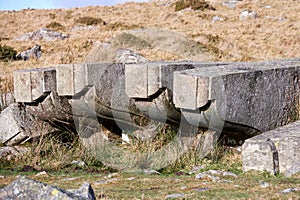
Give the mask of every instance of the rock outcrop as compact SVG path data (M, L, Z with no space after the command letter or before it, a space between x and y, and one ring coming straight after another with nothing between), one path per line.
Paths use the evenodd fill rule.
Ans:
M242 147L242 152L243 170L246 171L252 170L267 171L273 174L283 173L286 176L291 176L295 174L300 172L300 160L299 162L300 154L300 121L298 121L287 125L261 134L250 139L246 140Z
M27 33L21 36L16 38L15 40L21 40L19 41L28 40L41 40L50 41L59 40L63 40L69 37L68 35L58 32L56 32L46 28L42 28L42 29L32 32Z
M29 60L31 58L37 59L41 57L42 52L41 49L41 45L37 45L37 44L32 48L30 49L17 54L16 57L16 59L21 60Z
M70 200L96 200L95 195L93 190L90 184L84 183L79 190L71 190L69 191L56 187L25 177L21 176L15 181L10 185L0 189L0 199L4 200L23 199L44 199L59 200L63 199Z

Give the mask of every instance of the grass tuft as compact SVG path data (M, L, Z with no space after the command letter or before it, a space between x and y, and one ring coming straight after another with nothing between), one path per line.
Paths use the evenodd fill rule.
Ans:
M200 11L207 10L217 10L207 2L203 0L180 0L176 2L175 3L175 11L179 11L190 7L191 9L196 10L202 10Z
M45 27L47 28L54 31L64 31L65 29L65 27L59 23L57 22L52 22Z
M100 18L88 17L81 17L79 18L74 22L86 25L106 25L106 22Z

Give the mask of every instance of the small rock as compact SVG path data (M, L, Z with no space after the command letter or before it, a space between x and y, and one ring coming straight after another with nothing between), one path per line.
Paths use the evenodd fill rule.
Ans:
M183 194L177 193L179 194L170 194L165 196L165 199L170 199L183 198L186 196Z
M79 199L95 200L96 199L95 196L94 192L90 184L88 183L83 183L81 187L77 190L67 190L67 191L72 193L80 197L83 197Z
M198 174L197 173L195 177L196 181L198 179L203 179L208 177L209 175L205 173L199 173Z
M206 167L203 165L199 166L194 166L190 172L188 173L189 175L194 174L201 170L202 169L204 169Z
M207 191L211 189L209 188L197 188L195 189L194 190L194 191L201 192Z
M122 136L122 144L130 144L131 142L130 137L129 139L128 134L125 134L123 132L121 138Z
M112 179L102 180L94 183L97 185L104 184L105 184L118 181L118 178L110 178Z
M224 171L226 172L223 172L223 176L230 176L235 178L239 178L237 177L239 176L234 173L228 171Z
M78 161L74 160L71 162L71 164L76 165L80 167L86 167L87 166L85 162L81 160L76 160Z
M197 180L198 179L203 179L207 178L210 179L215 182L216 181L217 181L221 178L214 176L212 176L204 172L205 173L200 173L196 175L195 179Z
M271 16L267 16L264 18L269 19L282 21L285 21L286 19L281 17Z
M233 183L235 181L229 180L224 180L226 179L217 181L219 183Z
M29 149L29 148L21 146L3 146L5 147L0 147L0 157L5 159L8 160L12 160L12 158L17 157L19 157L23 155L30 150Z
M266 188L270 187L270 184L267 182L262 181L260 184L261 189L262 188Z
M143 173L148 175L153 174L160 174L158 171L154 170L147 170L147 169L143 171Z
M125 49L119 49L116 51L116 55L115 62L118 63L130 63L145 62L150 61L141 55L131 50Z
M223 2L222 5L233 9L234 8L236 8L236 6L239 1L235 0L231 0L229 1Z
M48 176L47 172L45 171L41 171L43 172L40 172L35 175L36 177L41 176Z
M221 175L224 173L222 171L218 170L208 170L206 173L213 175Z
M300 190L299 188L290 188L280 191L280 193L286 193L284 194L288 193L295 192Z
M131 177L129 178L125 179L129 181L135 180L135 177Z
M212 19L212 23L214 23L218 21L224 21L224 18L218 16L214 16Z
M189 8L186 8L177 12L180 14L185 14L183 13L193 11L191 7L187 7Z
M187 186L183 186L179 189L183 190L187 189Z
M61 179L64 181L72 181L77 179L79 178L73 178L75 177L71 178L67 178Z
M76 31L87 30L91 30L97 28L97 26L87 25L89 26L76 26L71 29L71 31Z
M115 177L119 175L118 173L113 173L108 175L105 177L109 179Z
M241 12L239 19L240 17L240 20L250 19L250 18L254 19L257 18L257 13L253 11L249 10L244 10L243 12L242 10L242 14Z
M273 7L271 6L264 6L261 8L271 9Z

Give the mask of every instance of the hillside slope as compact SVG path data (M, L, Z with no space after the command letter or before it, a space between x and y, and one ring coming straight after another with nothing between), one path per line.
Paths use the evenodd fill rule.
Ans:
M223 1L217 0L212 0L208 3L216 9L214 10L197 11L189 9L176 12L173 4L159 1L152 1L144 3L128 3L111 6L101 6L67 9L45 10L37 10L29 9L18 11L0 11L0 43L14 47L19 52L38 44L42 45L42 57L38 60L6 62L0 62L0 68L1 76L11 75L12 71L18 69L53 66L54 64L85 62L96 43L113 41L116 36L123 32L128 32L138 29L153 28L165 30L184 35L207 51L212 61L257 61L293 57L300 57L300 0L268 0L256 1L246 0L240 1L234 9L223 5ZM57 30L70 36L66 40L46 41L17 41L16 38L32 31L47 27L52 21L63 25ZM141 49L137 48L133 49L151 60L167 60L192 59L184 54L178 53L173 45L172 49L146 47ZM102 19L105 23L89 26L79 24L78 19L87 16ZM257 12L257 17L241 20L239 17L243 10L251 10ZM213 16L219 16L223 21L212 22ZM164 37L161 42L165 41Z

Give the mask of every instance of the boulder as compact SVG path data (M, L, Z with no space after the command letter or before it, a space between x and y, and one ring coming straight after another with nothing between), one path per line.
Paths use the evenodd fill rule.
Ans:
M0 115L0 143L7 145L13 145L21 143L27 139L31 137L35 137L50 132L57 130L56 128L52 127L49 123L39 120L27 110L30 108L20 104L14 103L2 111Z
M0 199L6 200L17 199L45 199L58 200L62 199L71 200L92 200L96 199L94 192L90 184L84 183L79 190L71 190L69 191L53 186L22 176L15 180L12 184L0 189Z
M42 53L41 49L41 45L37 45L37 43L35 46L30 49L17 54L16 57L16 59L21 60L30 60L28 59L33 58L37 59L41 57L41 53Z
M261 134L252 138L246 140L242 147L242 153L243 171L256 170L263 171L267 171L273 174L282 173L286 176L291 176L296 173L300 172L300 164L299 160L300 154L300 121L298 121L287 125Z

